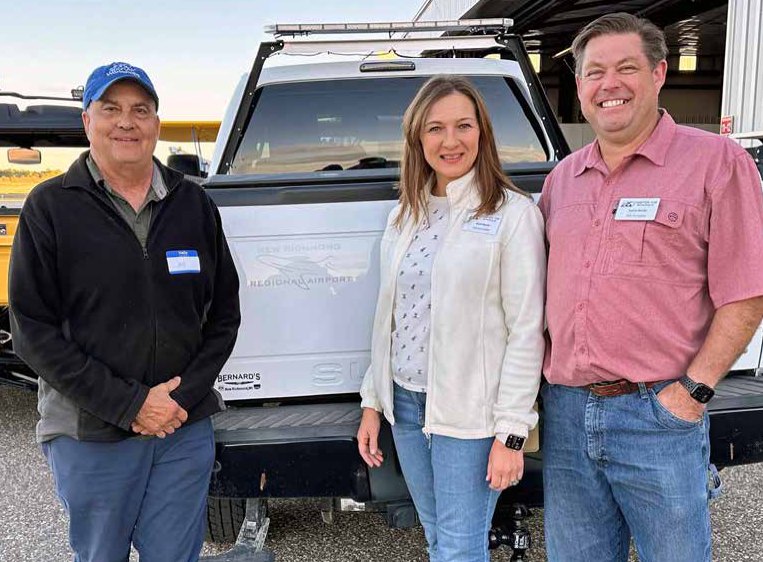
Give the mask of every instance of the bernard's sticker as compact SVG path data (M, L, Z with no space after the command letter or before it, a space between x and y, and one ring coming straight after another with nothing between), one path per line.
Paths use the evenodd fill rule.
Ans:
M257 390L261 390L261 374L258 372L245 372L243 373L222 373L217 376L216 386L223 395L237 394L243 392Z

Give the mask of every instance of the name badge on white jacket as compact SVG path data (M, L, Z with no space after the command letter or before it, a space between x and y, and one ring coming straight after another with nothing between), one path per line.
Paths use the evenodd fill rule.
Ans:
M497 234L502 218L502 215L494 214L471 219L464 223L462 230L482 234L494 235Z

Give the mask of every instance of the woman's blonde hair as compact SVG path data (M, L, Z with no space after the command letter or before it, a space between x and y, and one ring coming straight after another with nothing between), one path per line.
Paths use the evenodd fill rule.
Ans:
M492 126L484 100L474 86L465 77L453 75L438 75L429 79L419 90L405 113L402 126L404 139L399 190L401 210L394 222L398 229L410 217L416 225L424 217L427 202L427 190L433 183L435 172L426 161L420 139L427 115L433 104L450 94L457 93L465 95L474 104L479 131L479 146L475 163L475 178L481 204L475 210L475 216L482 216L496 211L506 199L505 189L524 194L504 173L498 155Z

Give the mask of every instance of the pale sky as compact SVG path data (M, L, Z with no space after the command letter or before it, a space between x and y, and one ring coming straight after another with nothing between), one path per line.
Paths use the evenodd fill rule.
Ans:
M283 23L381 21L411 21L424 0L152 0L2 0L2 55L0 59L0 90L25 93L67 95L72 88L84 84L91 70L97 66L119 60L142 67L151 77L160 97L160 116L164 119L221 119L228 100L241 76L250 69L260 41L271 38L262 32L265 24Z

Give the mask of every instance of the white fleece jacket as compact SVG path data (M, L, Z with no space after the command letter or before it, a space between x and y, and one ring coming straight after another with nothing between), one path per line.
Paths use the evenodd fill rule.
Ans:
M480 438L509 434L524 436L537 424L538 415L532 408L539 388L544 347L544 300L546 264L543 219L537 207L528 197L507 191L507 201L492 215L473 220L473 212L479 202L472 172L448 184L446 189L450 210L448 229L433 263L431 284L432 296L428 384L424 432L460 438ZM381 267L380 287L373 328L371 362L361 387L362 405L382 412L390 423L394 425L393 390L390 355L396 272L416 230L409 220L400 231L392 224L399 211L399 205L390 213L380 249Z

